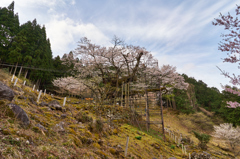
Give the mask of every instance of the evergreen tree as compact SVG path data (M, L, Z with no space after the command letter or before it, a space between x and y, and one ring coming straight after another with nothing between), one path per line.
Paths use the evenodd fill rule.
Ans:
M19 30L19 21L18 14L14 14L14 0L8 7L0 8L0 57L2 61L6 62L6 61L8 58L8 54L10 51L14 37L16 36Z

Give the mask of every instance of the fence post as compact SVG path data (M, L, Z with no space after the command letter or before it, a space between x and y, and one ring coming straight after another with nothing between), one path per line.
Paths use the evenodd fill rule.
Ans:
M27 81L24 81L23 86L25 86L26 82Z
M33 92L35 88L35 84L33 87Z
M46 93L46 88L44 91L44 97Z

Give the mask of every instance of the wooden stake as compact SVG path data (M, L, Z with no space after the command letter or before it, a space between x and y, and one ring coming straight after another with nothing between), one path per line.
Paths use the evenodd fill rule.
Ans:
M66 102L66 96L64 99L63 106L65 106Z
M42 91L41 89L38 96L37 102L38 104Z
M16 78L14 85L15 86L18 80L18 78Z
M128 144L129 140L129 136L127 136L127 139L125 151L125 157L127 157Z
M15 75L13 75L11 81L12 83Z

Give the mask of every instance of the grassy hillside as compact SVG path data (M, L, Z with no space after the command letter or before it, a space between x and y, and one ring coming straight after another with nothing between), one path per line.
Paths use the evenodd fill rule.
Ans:
M4 100L0 100L0 157L11 158L64 158L95 159L110 158L127 158L136 159L140 158L144 159L177 157L175 158L188 158L188 154L194 152L202 152L197 146L198 141L193 135L192 130L196 130L200 132L211 133L213 124L220 121L215 119L211 119L203 114L199 113L190 115L184 115L172 110L164 109L164 115L165 125L167 129L171 130L177 135L182 134L185 141L183 145L186 145L187 155L182 154L182 149L166 132L166 142L164 142L160 124L152 124L149 133L145 129L144 118L130 110L119 106L111 106L109 105L101 106L91 101L81 100L74 98L67 98L66 104L61 111L52 109L47 106L40 106L41 102L49 103L51 101L56 100L62 105L63 101L63 97L52 97L50 94L42 95L39 103L35 104L30 99L36 100L39 93L31 88L27 86L22 87L23 81L19 80L16 87L10 82L11 78L6 72L0 70L0 81L11 87L17 94L11 103L19 105L27 114L30 119L30 126L25 127L15 118L6 113L8 109L6 105L11 102ZM217 158L232 158L233 154L229 152L226 146L211 139L206 152ZM152 121L161 121L159 114L150 117ZM127 156L125 157L125 150L127 138L129 136L129 142L127 152ZM144 111L143 107L137 111ZM115 119L109 121L110 117Z

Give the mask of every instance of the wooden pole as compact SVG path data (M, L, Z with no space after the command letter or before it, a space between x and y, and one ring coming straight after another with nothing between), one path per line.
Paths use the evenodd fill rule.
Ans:
M28 70L26 70L24 78L26 78L28 73Z
M128 91L128 95L127 98L128 108L129 106L129 85L130 83L127 84L128 88L127 87Z
M161 114L162 124L162 130L164 141L165 142L166 142L165 135L164 126L163 113L163 108L162 101L161 88L161 79L159 83L160 86L158 87L160 87L159 96L161 110Z
M149 125L150 127L149 120L149 110L148 97L148 93L147 88L145 88L146 98L146 122L147 120L146 125L147 131L149 131Z
M13 65L11 68L10 75L11 75L13 69Z
M11 81L12 83L14 79L14 75L13 74Z
M17 68L18 63L17 61L15 69L13 74L15 75Z
M126 101L127 103L127 82L125 85L125 106L127 106Z
M146 101L146 109L145 107L146 113L145 111L146 115L146 123L147 133L149 130L150 125L149 122L149 109L148 96L147 86L146 73L145 76L145 82L146 86L145 89L146 99L145 97Z
M122 84L122 91L121 102L121 106L123 106L123 93L124 85L124 81Z
M18 75L18 79L20 77L22 69L22 65L21 67Z
M42 90L40 90L37 101L38 104L39 101L41 96Z
M15 86L18 80L18 78L16 78L14 85Z

